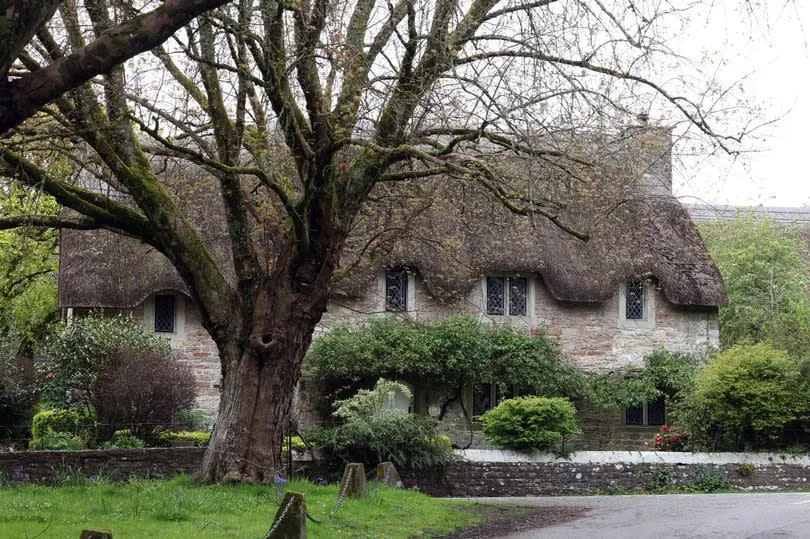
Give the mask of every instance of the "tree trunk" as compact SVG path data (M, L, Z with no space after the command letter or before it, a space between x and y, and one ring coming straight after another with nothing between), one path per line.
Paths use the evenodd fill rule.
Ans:
M312 260L304 264L289 261L275 274L248 300L254 309L247 328L243 326L240 339L233 345L218 343L223 367L223 379L218 414L200 472L201 479L207 482L230 481L269 482L283 470L282 442L296 385L300 375L301 364L311 342L314 330L327 306L329 283L337 258L333 251L328 254L326 265Z

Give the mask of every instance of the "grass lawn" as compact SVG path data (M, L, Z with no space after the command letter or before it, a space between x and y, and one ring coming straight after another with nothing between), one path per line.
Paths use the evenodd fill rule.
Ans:
M0 488L0 537L77 538L83 528L108 528L116 539L132 537L188 538L193 537L263 537L270 527L282 496L281 489L271 485L201 485L192 478L181 476L169 481L135 480L124 483L99 482L55 487L29 485ZM354 537L405 538L424 531L427 536L447 533L456 529L476 525L480 518L468 510L470 504L430 497L417 492L392 489L370 483L370 498L359 500L347 499L335 515L329 516L338 499L338 485L318 486L308 482L296 480L284 485L286 489L305 493L309 513L323 523L308 522L309 537L318 538Z

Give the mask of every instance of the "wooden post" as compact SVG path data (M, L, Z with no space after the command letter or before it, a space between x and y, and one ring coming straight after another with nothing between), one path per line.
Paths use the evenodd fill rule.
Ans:
M341 499L346 497L351 498L363 498L368 496L364 465L361 463L348 463L344 470L340 485L339 495Z
M403 484L397 470L392 462L384 462L379 464L376 469L376 480L379 482L394 488L403 488Z
M307 535L307 530L306 521L307 521L305 500L303 493L291 492L287 491L279 507L271 527L265 536L265 539L306 539Z
M112 539L112 533L110 530L102 529L84 529L80 535L80 539Z

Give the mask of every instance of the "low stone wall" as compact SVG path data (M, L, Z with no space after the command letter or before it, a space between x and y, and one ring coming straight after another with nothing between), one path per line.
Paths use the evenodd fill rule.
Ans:
M688 486L702 474L710 472L725 478L732 487L750 490L810 489L810 457L773 454L721 453L674 453L647 451L585 451L572 454L566 460L549 454L527 455L507 451L485 450L468 450L457 452L464 460L448 467L440 474L405 474L404 480L407 486L416 486L433 495L452 496L585 495L619 489L644 489L652 482L654 472L658 478L667 477L669 486Z
M439 496L484 496L583 495L619 489L645 489L656 478L666 477L670 486L688 486L701 474L710 472L726 479L731 486L748 490L810 489L810 457L756 453L675 453L644 451L589 451L577 452L564 459L548 454L528 455L498 450L467 450L457 452L462 460L439 471L400 472L405 485ZM194 473L202 461L204 448L166 448L71 451L32 451L0 453L0 474L13 481L51 482L60 475L77 472L87 477L101 475L114 479L126 479L132 476L166 478L182 473ZM334 480L338 475L337 465L310 461L308 454L296 456L294 468L305 475L322 475Z

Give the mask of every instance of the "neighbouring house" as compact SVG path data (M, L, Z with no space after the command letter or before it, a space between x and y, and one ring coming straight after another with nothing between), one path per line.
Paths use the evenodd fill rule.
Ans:
M556 177L554 169L536 159L505 158L502 166L513 175L543 179L538 185L553 186L532 196L566 201L564 206L549 205L549 212L560 224L538 215L518 217L490 196L459 181L415 184L408 198L419 202L403 207L402 197L387 197L386 184L354 227L319 331L326 332L335 321L361 322L369 317L385 313L428 319L464 313L495 324L509 324L530 332L545 331L559 341L572 363L587 371L603 372L629 365L643 366L644 357L661 348L703 356L718 343L718 308L727 302L723 282L686 209L671 195L671 137L666 129L644 128L607 145L614 164L581 178L575 188ZM202 326L199 313L179 276L165 257L148 246L102 231L65 230L62 234L58 298L66 318L94 309L131 313L151 329L168 337L180 358L196 371L200 392L199 409L215 413L218 398L219 366L216 347ZM232 272L215 183L201 172L170 165L165 172L184 201L182 206L221 260L224 274ZM667 419L663 402L652 402L641 408L608 413L582 412L586 444L592 448L633 447L650 438ZM426 381L398 405L417 413L432 413L443 391ZM461 406L445 414L446 430L460 447L481 439L469 432ZM467 388L464 409L479 414L500 398L494 385ZM300 399L302 422L318 422ZM561 227L589 234L587 242L575 237ZM370 248L369 238L384 238Z

